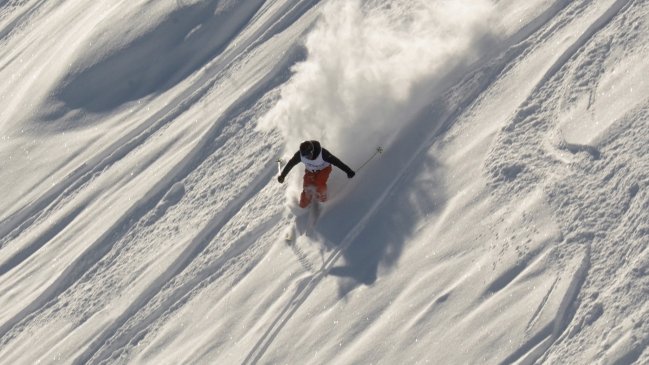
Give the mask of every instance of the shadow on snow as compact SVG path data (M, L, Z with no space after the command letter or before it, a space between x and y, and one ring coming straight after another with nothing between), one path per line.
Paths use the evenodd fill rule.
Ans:
M133 101L154 93L168 90L223 52L264 2L260 1L237 4L226 9L219 9L220 2L215 0L187 6L179 7L154 27L122 48L77 73L67 74L56 96L70 109L81 109L93 112L101 112L108 111L127 102ZM55 113L48 118L53 120L57 117Z
M361 170L341 194L339 199L333 199L318 223L317 230L329 248L341 250L342 259L337 260L327 273L342 279L340 283L340 295L343 296L360 285L372 285L377 279L379 268L389 269L397 265L405 244L423 221L440 211L445 201L444 192L440 185L442 169L438 161L428 153L431 141L424 138L433 134L440 127L437 117L433 111L419 117L411 127L403 131L402 136L379 157Z

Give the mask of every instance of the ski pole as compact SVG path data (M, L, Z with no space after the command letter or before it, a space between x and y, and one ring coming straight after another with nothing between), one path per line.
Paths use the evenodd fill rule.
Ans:
M376 152L361 165L356 171L357 172L359 171L373 159L376 155L382 153L383 151L383 149L380 145L378 148L377 146Z
M282 161L283 162L281 158L279 158L275 161L277 162L278 171L278 175L281 174L282 165Z

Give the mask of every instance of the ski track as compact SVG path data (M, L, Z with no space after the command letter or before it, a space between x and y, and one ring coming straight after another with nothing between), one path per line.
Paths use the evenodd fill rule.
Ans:
M564 242L558 246L557 259L564 262L568 257L583 257L555 317L553 328L545 328L504 360L502 364L518 362L529 363L539 361L551 363L580 361L578 356L572 360L553 358L553 343L570 342L573 337L578 337L581 312L590 310L592 306L588 297L590 282L602 282L601 278L595 275L600 260L610 261L610 252L597 248L608 240L613 223L602 221L591 225L582 221L572 210L574 206L584 206L578 201L584 182L592 181L596 186L599 181L607 181L611 179L603 174L592 176L580 176L579 170L584 169L594 172L589 165L616 164L615 159L608 161L605 150L598 146L564 141L553 122L557 119L552 116L552 110L561 108L561 96L554 91L574 86L558 86L585 54L596 59L585 59L585 72L602 72L597 69L598 57L606 58L609 52L597 52L597 44L607 37L602 34L616 22L623 21L637 10L634 6L643 7L642 3L625 0L619 0L611 3L562 53L539 81L530 95L503 131L490 155L498 164L487 161L486 167L492 171L493 185L499 193L510 198L512 194L522 196L529 194L529 189L539 185L543 186L549 203L555 211L557 222L561 222L563 232L567 232ZM633 204L626 197L611 198L611 192L594 187L592 189L610 197L606 200L619 202L627 212ZM533 173L540 169L547 171L554 169L566 172L542 180ZM640 356L640 352L636 350L641 342L630 352L618 356L629 364ZM585 10L580 4L575 4L575 8L568 7L565 11L569 20L575 13ZM585 203L599 207L600 211L617 211L615 207L604 207L598 202ZM627 191L639 191L636 185L631 184ZM564 164L566 159L575 160L569 165ZM638 120L646 120L646 116L638 116ZM502 156L509 156L512 160L508 162ZM557 31L559 27L552 27L552 32ZM598 85L585 85L587 89ZM649 339L644 335L645 346ZM590 91L591 103L594 95ZM506 151L517 151L515 155ZM566 189L572 185L572 192ZM581 84L575 83L578 90ZM568 157L563 151L574 157ZM594 52L587 53L594 47ZM575 301L580 304L574 307ZM636 194L628 194L633 198Z
M250 231L245 233L230 244L225 252L214 258L215 253L204 252L202 256L192 262L193 267L175 278L159 292L157 297L140 310L144 313L135 315L108 341L104 345L102 349L105 355L100 363L128 363L133 351L150 343L149 341L174 313L183 309L183 305L202 292L212 284L218 281L219 285L225 285L226 280L234 286L247 275L263 257L263 253L268 250L268 245L276 241L276 227L282 223L282 213L278 211L266 221ZM215 306L220 302L228 299L220 298L213 302ZM214 240L227 240L219 235ZM114 345L113 341L122 342L119 346ZM97 362L97 358L93 356L92 363ZM237 261L241 263L233 268ZM252 205L257 209L262 206Z
M162 303L157 303L158 310L148 314L144 319L138 321L138 325L133 330L118 333L118 329L122 327L147 305L156 296L161 292L163 287L185 270L205 249L222 229L263 186L268 184L274 174L274 168L270 167L254 181L242 195L223 210L218 212L203 229L198 235L194 237L183 253L141 294L125 312L90 345L89 349L72 362L76 364L95 363L103 361L117 349L121 348L130 341L132 337L157 318L182 297L186 295L189 290L202 281L205 274L199 275L199 279L193 279L197 282L189 281L174 289L172 293L161 299ZM240 254L256 240L252 239L243 245L232 245L211 267L218 269L226 261ZM279 216L275 215L269 222L261 226L268 226L279 221ZM103 347L109 338L116 334L120 335L104 349ZM208 275L212 273L208 271Z
M328 274L342 254L364 230L369 222L380 209L383 203L404 180L406 175L404 172L410 169L415 161L421 158L426 149L420 146L417 152L407 163L403 164L399 172L394 175L398 177L392 181L374 201L367 211L344 237L339 243L328 243L336 247L328 256L317 272L297 282L295 292L284 309L270 324L266 331L252 348L244 360L242 364L255 364L259 361L286 324L295 314L317 286ZM390 158L392 151L384 151L382 158ZM316 264L303 265L307 270ZM434 128L431 133L436 133L440 128Z
M147 140L159 133L197 102L202 99L220 82L231 77L223 72L242 60L255 48L288 25L286 18L298 16L300 11L306 11L314 5L313 0L297 4L286 13L278 13L265 24L269 29L261 29L248 38L248 42L243 42L221 60L207 67L203 75L195 84L200 85L194 90L188 89L162 109L154 114L136 128L72 172L61 182L42 195L35 201L15 213L0 223L0 232L4 238L1 243L2 247L26 232L33 226L47 221L49 216L61 210L97 176L146 144ZM120 237L124 237L135 223L143 219L150 210L157 205L171 186L195 169L203 160L217 149L212 143L227 125L227 121L245 109L269 89L282 82L284 78L276 78L273 82L264 84L266 88L253 87L222 115L204 135L196 148L178 167L154 186L146 197L131 208L98 240L93 244L54 281L52 285L21 311L0 326L0 339L24 319L48 307L48 303L66 291L109 252ZM11 257L0 265L0 272L7 272L21 263L45 245L48 241L66 228L85 207L81 203L54 223L40 235L25 245ZM299 53L290 54L275 68L276 73L294 62L294 57L300 57ZM272 169L262 175L272 174ZM263 38L257 33L264 31Z
M420 114L429 114L439 121L436 127L428 128L428 136L422 139L428 143L421 143L412 157L396 175L397 176L377 199L368 211L343 239L329 255L318 271L296 283L295 292L282 312L269 324L267 329L250 351L243 362L245 364L257 364L286 324L295 314L322 280L327 277L329 271L340 258L343 253L362 231L390 194L399 186L407 171L413 168L429 149L436 138L449 129L460 114L484 93L498 76L509 69L512 64L531 51L530 47L550 38L554 32L569 24L579 9L571 9L566 2L556 2L557 6L553 7L539 17L534 24L538 24L538 28L527 29L535 32L529 37L536 40L522 42L511 46L502 58L484 68L475 71L443 97L444 102L431 105ZM577 294L580 284L584 281L588 264L586 255L585 260L573 278L573 282L565 295L560 309L556 314L554 322L536 332L525 344L504 360L502 364L512 363L524 358L529 361L542 355L552 342L548 338L556 339L569 320L565 318L568 313L567 304L571 302ZM628 4L629 0L618 0L601 15L550 67L533 90L541 88L597 31L603 27ZM496 280L490 287L492 291L497 291L505 287L521 273L529 262L538 252L528 253L528 258ZM303 255L297 252L297 259L307 272L311 272L317 264L311 262L303 263ZM563 12L567 12L568 16L557 24L557 19ZM420 125L416 122L409 133L416 133ZM422 124L428 123L429 118L419 118ZM510 37L512 41L522 36L520 33ZM536 311L537 315L543 310L542 304ZM413 138L403 137L410 141L421 138ZM550 296L552 289L547 292L546 298ZM386 154L388 158L391 152L387 149Z
M646 194L639 184L640 178L626 171L624 166L610 166L606 156L614 153L613 140L594 146L567 142L555 147L559 152L541 150L545 139L555 126L549 125L532 133L537 117L549 115L557 100L545 89L559 82L565 71L601 31L622 15L630 13L643 2L616 0L588 26L557 58L533 88L532 92L503 131L490 156L501 157L516 144L523 158L512 156L507 166L486 161L486 168L492 172L492 185L498 193L524 195L529 193L526 187L542 184L557 212L557 221L566 223L565 231L570 233L556 250L560 261L570 256L583 257L553 322L537 331L521 346L503 360L501 364L556 360L548 349L556 342L573 343L591 308L589 301L575 309L569 305L579 296L584 301L584 285L596 293L602 278L593 280L589 272L600 270L597 261L611 252L598 247L606 237L621 235L633 225L628 222L592 224L587 231L575 226L574 212L564 207L579 204L562 197L578 197L580 182L587 178L592 183L605 182L599 189L603 196L620 186L625 187L619 215L635 223L645 218ZM202 229L194 236L181 255L142 291L110 326L104 329L75 360L76 364L108 362L126 353L149 333L159 321L179 307L202 286L217 279L224 272L223 265L243 254L281 221L281 213L276 213L256 228L230 244L217 259L191 273L189 278L180 278L201 257L224 228L272 179L274 167L269 159L271 167L259 172L244 193L213 215ZM266 328L244 360L244 364L257 364L284 327L380 209L388 196L402 184L407 171L421 159L434 140L451 126L463 109L480 96L498 76L531 51L528 47L548 39L571 21L587 4L558 1L526 30L531 36L514 35L523 39L522 43L511 46L505 57L488 67L477 71L444 98L449 102L429 113L440 116L441 122L423 140L429 142L421 145L381 195L320 265L301 259L297 246L293 249L300 263L310 275L295 282L295 290L287 305ZM256 34L250 39L260 39L244 46L245 51L232 52L237 56L222 64L211 65L205 75L197 81L198 88L189 90L124 137L69 174L63 182L0 223L0 248L59 211L95 177L134 151L208 94L219 82L228 77L221 72L312 8L319 1L303 1L271 18L262 34ZM175 183L187 179L223 146L213 143L242 111L271 89L252 90L251 94L243 97L219 118L190 155L172 173L155 186L147 197L136 204L112 227L68 268L54 283L28 306L0 327L0 338L5 343L37 316L56 304L57 299L82 280L87 273L93 273L119 241L124 239L148 219ZM82 204L73 207L41 234L0 265L0 275L8 272L36 252L72 222L86 207ZM524 259L490 284L486 296L505 288L538 256L546 253L540 249L526 254ZM563 170L575 170L566 181L528 181L538 179L532 172L536 164L552 164ZM641 343L616 359L629 363L639 359L649 340L645 337ZM526 327L533 328L556 284L556 279ZM566 167L552 157L566 150L578 162ZM625 122L631 124L632 117L647 119L646 105ZM632 269L643 270L647 267L639 258ZM630 130L644 136L642 122ZM0 32L0 40L8 36L9 26ZM586 172L596 172L597 179L590 177ZM637 253L646 255L646 249ZM18 20L30 15L22 14Z
M362 233L389 196L406 180L407 173L426 152L427 148L420 146L412 156L410 160L403 164L398 172L393 175L398 177L389 182L365 213L344 237L340 242L335 243L329 242L324 244L335 247L317 271L305 278L299 280L295 285L295 293L281 313L269 324L267 329L250 351L244 360L242 364L254 364L258 363L280 332L295 314L317 286L327 277L329 272L334 266L344 252L356 239ZM389 165L389 160L393 156L393 151L386 150L381 157ZM429 134L437 134L446 123L439 123L436 128L429 130ZM303 264L298 256L300 263L308 273L310 267L318 267L315 263ZM433 138L429 137L423 140Z
M18 25L26 23L31 16L40 11L41 6L47 2L46 0L39 0L35 2L35 4L30 5L28 9L21 11L22 4L16 4L16 0L12 1L10 0L4 3L0 9L0 22L4 20L5 17L11 17L18 9L19 13L14 15L10 22L3 26L3 27L0 31L0 42L4 41L15 31L19 28ZM10 7L10 11L6 9ZM3 68L1 65L0 69Z
M95 175L121 160L136 149L145 144L145 141L171 123L209 93L220 82L232 79L227 71L234 64L242 60L256 47L263 42L255 37L255 32L247 41L217 57L217 61L207 65L200 78L193 83L198 87L188 89L172 100L164 107L141 123L133 130L77 168L55 187L49 190L36 200L0 222L0 236L13 239L30 226L40 216L44 215L47 208L63 198L68 196L77 191ZM141 105L138 110L146 109L146 105ZM270 38L274 33L270 33L265 38ZM271 21L272 26L276 24Z
M196 169L224 147L228 135L251 129L254 123L247 115L251 112L244 105L252 105L255 100L261 99L261 107L268 107L262 98L265 89L251 93L248 97L242 98L225 113L204 136L202 141L170 175L157 184L155 194L149 194L149 198L137 204L128 212L90 248L60 276L50 288L0 328L4 344L11 340L13 336L6 336L9 331L19 331L19 323L26 318L28 320L51 307L65 291L73 288L76 283L86 281L83 277L93 273L98 265L105 266L102 261L120 241L128 240L133 230L137 230L140 224L145 226L152 224L150 216L156 217L155 211L166 193L170 190L173 184L194 173L205 174ZM274 174L274 166L263 171L253 172L258 176L242 196L223 210L219 210L203 229L193 240L183 254L144 291L115 323L94 341L90 349L79 357L75 363L84 363L101 350L105 341L116 333L120 327L145 306L160 290L163 285L183 271L205 248L211 240L248 200L268 182ZM272 148L274 152L263 154L269 157L265 165L272 166L272 156L277 154L278 146L267 147L260 143L259 149ZM166 306L172 305L175 297L171 297ZM100 352L99 357L108 356ZM149 317L145 321L153 321ZM115 351L112 347L109 352Z
M127 234L129 227L142 220L152 207L156 206L173 184L192 171L202 162L205 156L210 156L216 148L211 141L222 133L227 121L243 110L267 91L283 81L286 75L266 84L266 89L251 88L247 96L242 96L235 105L230 108L233 112L225 112L221 120L214 123L212 129L206 133L199 145L181 165L185 166L176 168L174 173L153 189L157 193L149 194L150 198L138 204L123 216L123 218L83 255L46 291L30 305L0 327L0 335L4 336L24 318L34 316L29 314L49 308L45 304L57 297L80 279L84 272L97 265L119 239ZM186 99L169 104L170 111L162 110L149 119L157 122L133 139L125 138L114 145L119 146L116 151L99 155L107 155L100 164L89 162L75 171L62 186L71 186L63 192L59 190L50 191L28 210L20 212L9 219L10 223L24 221L19 224L18 232L13 232L10 238L15 238L37 219L33 217L25 220L24 215L46 215L38 210L43 206L50 204L51 197L58 197L56 202L48 210L55 211L96 175L144 144L146 140L162 129L208 93L220 80L223 76L217 73L217 76L202 84L197 91L184 93L179 99L186 97ZM65 228L83 208L81 207L57 223L37 240L0 267L5 271L17 265L44 245L52 237ZM186 268L192 258L205 248L208 241L197 240L194 251L187 260L181 260L180 267L175 274ZM288 53L283 61L274 72L282 70L294 62L294 57L300 57L299 53ZM264 173L259 185L253 185L258 190L269 181L273 168ZM94 350L98 351L103 339L111 336L119 325L102 335L102 339L93 345ZM145 302L156 292L149 290L139 298L137 302ZM228 60L230 64L244 57L247 52L238 52L236 59ZM309 6L297 6L293 9L303 11L314 5L311 1ZM93 354L92 350L78 358L82 362ZM211 236L219 232L211 229L201 234ZM97 166L89 171L85 171L85 166ZM130 308L129 312L137 312L137 308ZM6 220L3 225L6 230L8 225ZM222 227L227 219L218 225ZM128 316L119 320L125 322ZM158 118L160 114L164 114L164 118ZM246 200L242 200L239 204L245 204ZM272 31L266 37L272 37ZM255 45L247 47L248 51ZM278 152L267 154L273 156ZM274 78L272 74L267 77Z
M195 166L202 162L201 157L189 156L184 163L167 177L162 179L152 189L148 196L135 204L109 229L78 258L61 274L53 284L28 306L15 316L0 327L0 337L4 336L10 328L17 324L22 318L37 310L51 300L59 295L68 288L103 257L122 236L126 234L133 223L138 221L150 211L151 207L155 207L165 194L175 182L180 180ZM223 120L227 120L232 115L228 112L222 120L215 123L211 131L205 134L203 141L196 149L194 155L203 156L210 156L204 150L211 147L210 142L219 135L226 124ZM128 143L124 153L120 154L120 158L142 145L143 141L139 143ZM38 241L27 246L27 252L32 253L36 251L33 247L38 248L43 246L47 242L43 240ZM55 236L59 231L51 230L45 238ZM64 224L55 224L54 228L62 230L67 226ZM17 257L23 259L28 258L23 250ZM76 190L62 195L66 197L73 194ZM109 159L111 164L119 159ZM9 262L15 266L20 262ZM231 109L238 109L237 105Z
M0 236L15 238L41 215L46 208L61 198L70 195L70 192L78 191L91 177L122 159L137 148L142 146L150 137L172 122L203 98L220 82L232 79L227 71L234 64L242 60L256 47L263 42L255 37L260 35L255 33L244 42L232 49L226 50L213 61L205 67L199 79L194 82L197 87L189 88L173 99L164 107L152 115L127 134L77 168L55 187L43 194L40 198L14 213L0 222ZM146 109L146 104L135 108L139 110ZM270 33L265 38L270 38L275 33Z
M254 364L258 363L285 325L294 315L321 281L327 276L329 271L340 258L344 251L364 229L373 216L380 208L384 201L399 184L413 164L420 160L428 150L436 137L450 128L453 122L471 100L478 98L481 93L485 91L496 77L502 71L523 52L525 48L512 46L512 52L507 52L506 56L486 69L477 70L463 82L444 96L445 103L432 105L429 109L422 112L435 116L437 120L441 120L435 129L428 129L429 136L423 140L428 142L420 145L410 159L395 176L400 176L392 181L368 211L344 238L339 244L333 244L336 248L326 259L318 271L296 283L295 292L284 309L268 326L266 331L252 348L244 360L242 364ZM317 265L311 262L304 263L301 255L298 251L296 255L299 262L308 273ZM411 133L417 129L417 124L411 129ZM421 118L422 123L427 123L426 118ZM391 152L387 150L385 154L389 156Z
M296 284L296 291L286 307L270 325L267 330L251 350L243 364L254 364L259 361L282 329L324 277L345 250L365 227L371 218L397 183L398 177L355 227L348 233L335 251L330 254L319 272ZM577 265L577 270L573 275L552 323L534 333L521 347L503 360L503 364L521 361L529 363L542 356L551 345L560 336L572 319L572 313L568 304L573 302L586 278L590 260L589 250L576 257L582 257L581 263ZM447 109L441 131L448 129L457 116L470 100L477 99L487 88L496 75L507 71L510 64L529 52L524 41L522 45L512 46L511 51L506 53L506 57L486 70L481 70L455 90L457 95L446 95L446 100L451 100L461 94L466 95L465 99L455 100L457 107ZM559 72L570 59L584 47L594 35L609 24L618 14L628 9L629 0L619 0L614 2L582 32L574 42L566 47L564 51L548 69L532 90L532 98ZM566 2L561 2L565 7L560 6L552 10L558 13L559 21L555 18L550 18L546 28L541 27L539 33L532 36L541 38L532 41L527 44L539 44L570 23L587 3L581 3L571 7ZM521 273L524 267L518 265L491 284L491 290L496 291L505 287ZM536 110L527 108L524 103L515 119L527 117ZM476 76L479 81L472 91L467 92L465 84L470 87ZM424 144L414 156L419 156L431 146ZM409 160L404 169L405 172L418 157ZM433 140L440 132L435 130L428 139ZM536 310L536 317L543 309L543 301ZM546 294L544 301L550 296L555 285ZM505 174L508 178L512 176L506 169ZM492 156L502 156L495 152ZM529 257L536 256L532 252ZM547 13L542 16L547 19Z
M32 223L46 219L47 211L55 211L96 175L108 168L145 143L146 140L170 123L206 94L220 79L220 74L210 80L200 82L203 86L191 93L187 92L169 104L168 110L162 110L154 115L139 128L123 138L69 175L64 182L44 195L37 201L5 220L0 227L4 232L11 231L10 237L14 238L27 229ZM58 296L80 278L82 274L101 260L111 248L117 237L124 236L133 223L141 220L148 211L147 207L155 206L174 182L179 180L183 173L179 173L157 188L151 198L132 209L89 250L93 254L86 254L69 267L76 269L64 273L51 288L24 310L0 328L0 335L4 335L22 319L29 314L45 308L45 304ZM291 308L280 316L247 358L258 360L280 330L322 279L347 247L364 228L387 195L395 186L399 180L395 180L372 208L345 238L335 251L331 253L319 273L314 276L303 289L297 292ZM89 350L78 358L78 362L83 362L96 353L101 355L101 345L109 337L142 305L149 300L154 290L149 289L136 300L134 307L127 310L127 314L95 341ZM52 237L70 223L82 208L82 206L57 223L36 242L30 245L2 268L8 270L30 255L47 242L47 237ZM299 13L314 5L315 1L306 1L295 6ZM427 147L422 145L416 155L420 157ZM295 16L288 12L282 19L289 19ZM174 276L178 272L163 274L163 277ZM191 171L192 167L186 167L184 172ZM217 72L228 67L217 67ZM413 157L407 165L411 165L415 159ZM217 135L217 131L206 135ZM187 262L183 261L183 268L187 266ZM271 34L260 38L270 38ZM482 88L489 83L484 82ZM447 116L446 120L454 119Z

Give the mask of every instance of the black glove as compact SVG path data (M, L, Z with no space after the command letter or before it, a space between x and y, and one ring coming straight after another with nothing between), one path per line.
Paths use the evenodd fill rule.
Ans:
M350 179L354 177L355 176L355 172L353 171L351 171L347 173L347 177Z
M285 179L285 177L281 175L280 174L277 178L277 179L279 183L283 183Z

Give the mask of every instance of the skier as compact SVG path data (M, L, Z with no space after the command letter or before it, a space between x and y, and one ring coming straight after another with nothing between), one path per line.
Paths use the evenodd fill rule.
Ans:
M326 149L321 147L318 141L312 140L301 143L299 149L288 162L278 177L278 182L283 183L285 178L292 168L300 162L305 163L305 172L303 180L303 190L300 197L299 207L306 208L311 202L312 196L311 192L315 191L315 195L320 202L325 202L327 199L327 180L332 170L331 166L332 164L345 172L350 179L355 176L355 172Z

